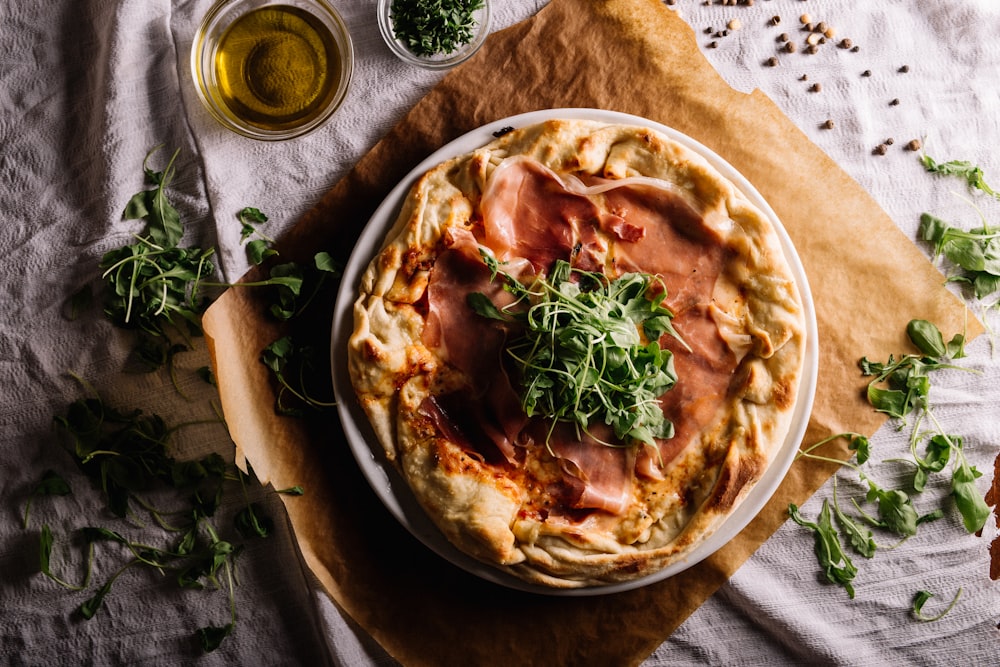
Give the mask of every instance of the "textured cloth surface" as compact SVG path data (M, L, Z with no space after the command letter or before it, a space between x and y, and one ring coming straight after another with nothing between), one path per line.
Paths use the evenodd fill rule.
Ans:
M87 595L67 592L38 574L38 528L49 524L58 537L52 568L73 582L82 577L82 562L67 536L74 528L105 522L97 492L80 483L51 428L52 418L85 391L68 373L83 377L117 405L140 408L179 421L213 418L212 393L189 372L208 360L203 346L178 357L182 397L166 376L125 374L129 341L95 312L70 321L64 301L78 286L97 279L100 255L129 241L139 225L121 221L121 210L142 184L142 159L156 144L181 149L170 194L188 228L185 244L218 247L221 279L235 280L247 269L235 212L250 204L268 212L270 235L292 226L442 75L396 61L380 40L372 1L338 1L354 42L356 70L349 98L331 121L309 136L278 144L242 139L216 125L195 96L188 60L192 37L211 0L4 1L0 15L0 249L3 253L0 343L4 398L0 416L0 664L362 664L392 662L315 587L283 522L266 541L251 542L239 561L238 630L216 653L200 658L191 635L200 626L225 623L229 612L223 591L178 593L168 581L137 570L121 577L96 618L86 622L73 611ZM928 175L905 144L917 138L936 160L971 160L1000 186L1000 163L993 148L1000 142L1000 8L991 0L886 1L862 10L847 0L759 0L750 6L678 0L672 5L692 26L709 62L738 91L760 89L873 196L915 243L919 216L925 210L967 228L1000 220L1000 202L967 190L961 181ZM649 664L939 664L994 664L1000 652L1000 592L988 578L986 546L996 531L989 524L982 538L964 533L949 508L943 520L922 525L918 536L859 564L856 600L820 580L810 534L788 522L648 660ZM946 431L963 436L968 460L987 474L978 483L984 492L1000 442L1000 367L989 333L975 341L964 364L983 373L947 372L936 377L931 399ZM180 430L176 450L181 457L215 451L231 456L231 444L216 424ZM76 482L72 497L35 499L28 529L21 527L25 501L44 470L51 468ZM960 587L964 591L954 610L936 623L915 622L908 611L916 590L933 591L928 613L941 609ZM894 430L890 423L873 438L874 459L906 455L910 429ZM496 2L494 28L504 28L535 13L542 0ZM837 33L810 55L799 18L805 12ZM846 470L837 475L840 500L865 493L856 473ZM884 280L900 280L889 257L870 270L873 291ZM943 477L918 502L924 511L948 491ZM832 492L832 482L802 508L812 518ZM225 496L220 523L245 503L238 492ZM94 581L104 581L121 561L98 559ZM282 514L272 495L256 494L277 517ZM797 46L793 54L783 50L784 35ZM844 326L865 327L845 312ZM890 476L899 468L887 466L872 473ZM847 37L858 50L837 45ZM995 325L995 310L983 318Z

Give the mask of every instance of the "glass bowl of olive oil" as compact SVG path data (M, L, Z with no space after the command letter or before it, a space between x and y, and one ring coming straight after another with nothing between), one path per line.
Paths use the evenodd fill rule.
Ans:
M404 62L429 69L445 69L453 67L466 60L476 53L489 35L491 23L490 0L377 0L377 15L379 30L389 49Z
M352 43L345 23L337 11L325 0L220 0L206 15L194 39L191 58L192 71L199 96L207 109L222 125L244 136L261 140L281 140L300 136L318 127L338 109L345 99L353 73L354 59Z

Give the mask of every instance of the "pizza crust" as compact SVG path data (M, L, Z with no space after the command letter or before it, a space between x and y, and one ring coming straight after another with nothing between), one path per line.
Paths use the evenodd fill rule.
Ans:
M363 275L354 309L354 331L348 343L349 371L357 396L389 461L396 465L422 507L450 541L465 553L531 583L560 588L606 585L646 576L689 556L739 505L770 464L787 434L803 366L805 329L802 301L771 222L702 157L651 128L557 119L510 132L482 148L447 161L427 172L412 188L384 244ZM456 235L479 232L481 201L498 166L515 159L530 160L559 175L607 182L650 177L698 214L702 227L697 233L718 243L725 259L706 303L693 304L714 327L733 364L721 402L654 477L633 474L623 512L551 506L560 496L547 490L559 486L567 465L540 444L520 448L515 461L480 455L426 412L425 398L461 391L471 380L452 365L444 347L428 343L428 289L435 264ZM612 273L623 245L611 238L603 261Z

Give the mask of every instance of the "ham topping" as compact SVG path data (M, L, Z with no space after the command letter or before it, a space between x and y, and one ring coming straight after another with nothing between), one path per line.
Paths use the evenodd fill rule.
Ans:
M567 508L622 513L627 507L635 475L662 479L664 468L712 419L725 399L736 360L720 334L710 309L713 290L726 255L720 237L706 226L696 206L672 184L647 177L612 181L559 175L529 157L506 159L491 175L481 199L482 229L452 229L430 273L427 298L429 310L423 340L469 380L467 395L444 411L440 402L425 409L436 421L451 419L466 426L441 427L442 432L461 431L467 441L483 437L497 447L505 465L517 465L519 446L545 447L560 460L565 484L571 491ZM678 383L660 399L665 415L675 424L675 437L657 442L660 448L604 445L587 436L579 438L572 426L559 424L548 439L532 437L531 430L540 430L525 415L504 363L505 324L477 316L465 301L470 292L483 292L499 306L513 298L502 290L500 280L493 282L479 254L479 245L488 247L514 276L547 273L555 259L564 259L585 270L603 270L615 276L632 271L658 274L668 289L666 304L675 313L674 326L690 349L666 334L659 344L673 351ZM614 441L614 435L592 424L592 432L601 441Z

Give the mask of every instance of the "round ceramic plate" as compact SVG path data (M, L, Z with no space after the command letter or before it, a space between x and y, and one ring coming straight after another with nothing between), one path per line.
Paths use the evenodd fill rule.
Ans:
M420 163L393 189L375 212L361 235L345 269L334 309L331 350L334 388L337 398L339 415L349 444L364 475L388 510L423 544L458 567L489 581L522 591L563 596L581 596L615 593L640 587L671 577L703 560L735 537L759 512L774 493L790 466L804 434L811 412L817 377L818 345L814 306L803 267L787 233L770 207L747 179L715 153L689 137L661 124L636 116L596 109L553 109L528 113L499 120L472 131L447 144ZM380 248L414 182L424 173L443 161L472 151L492 141L496 133L507 127L517 128L559 118L637 125L653 128L704 157L770 219L778 234L785 254L802 296L806 320L805 361L791 427L781 448L761 479L730 517L684 560L673 564L653 574L628 582L574 589L556 589L530 584L462 553L448 541L419 506L402 477L388 461L356 399L347 369L347 342L353 330L353 308L361 275Z

